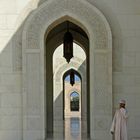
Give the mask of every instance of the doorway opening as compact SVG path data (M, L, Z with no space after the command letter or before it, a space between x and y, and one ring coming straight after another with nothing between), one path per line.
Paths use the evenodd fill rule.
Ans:
M63 43L62 45L64 33L66 32L66 22L63 22L51 30L47 36L46 43L46 65L47 73L49 70L49 75L46 74L46 81L50 81L50 83L45 87L50 90L46 92L46 104L47 102L46 109L46 121L47 135L52 132L53 137L56 138L60 137L60 133L66 134L66 130L65 128L67 123L66 118L70 118L69 120L76 123L72 118L75 117L79 118L80 123L79 121L80 126L79 126L80 134L81 136L82 131L86 133L88 136L90 127L89 124L89 115L90 117L89 110L90 110L89 105L89 91L88 93L89 87L89 77L88 73L89 69L88 52L88 38L86 34L80 27L76 25L71 22L69 22L70 31L72 34L74 39L73 48L74 57L71 59L70 63L67 63L65 59L63 57ZM72 87L71 85L71 90L66 88L66 82L68 87L68 77L67 77L70 73L70 71L74 71L75 75L75 83ZM69 98L66 99L66 92L70 93L69 94ZM71 98L75 94L76 96L76 92L79 96ZM65 111L68 105L69 112ZM81 129L83 124L84 126L84 130ZM51 61L52 63L52 68L50 64L50 63ZM83 122L80 122L82 118ZM76 88L76 83L77 85L78 88ZM70 100L71 99L75 99L74 100ZM72 117L68 116L72 115ZM62 135L65 136L66 138L66 135ZM75 101L76 98L77 101ZM68 100L70 101L66 102ZM69 126L71 126L70 123ZM70 89L70 84L69 87Z
M76 70L72 69L71 69L66 72L65 73L63 77L64 87L63 91L64 101L63 100L64 104L64 119L67 118L76 117L81 118L81 107L82 101L81 103L82 93L82 80L81 76ZM74 74L74 84L73 86L70 82L70 75L72 71Z
M83 111L81 108L81 104L82 104L81 100L82 96L82 80L81 76L76 70L72 69L71 69L66 72L65 73L63 77L64 87L63 93L64 99L64 112L65 136L66 139L81 139L82 132L81 129L82 128L81 125L82 124L81 121L82 116L81 112ZM71 72L74 73L74 85L70 83L70 80Z
M74 111L79 112L79 101L80 103L79 98L79 93L78 93L74 91L73 94L72 92L69 98L70 98L70 111Z

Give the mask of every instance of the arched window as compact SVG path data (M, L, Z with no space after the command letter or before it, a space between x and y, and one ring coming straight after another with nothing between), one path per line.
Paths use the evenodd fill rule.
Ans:
M70 99L70 110L73 111L79 111L79 94L77 92L73 92L72 94L71 92Z

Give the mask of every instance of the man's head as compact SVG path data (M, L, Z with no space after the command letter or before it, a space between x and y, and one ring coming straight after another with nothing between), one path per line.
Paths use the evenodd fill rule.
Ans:
M121 108L125 108L126 101L125 100L121 100L119 101L120 107Z

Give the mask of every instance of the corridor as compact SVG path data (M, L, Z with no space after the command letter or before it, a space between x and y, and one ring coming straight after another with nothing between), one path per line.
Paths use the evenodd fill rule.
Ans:
M60 134L57 134L58 138L57 136L56 138L54 133L54 137L47 138L47 140L89 140L87 136L86 127L85 122L80 120L82 119L78 117L70 117L72 118L67 118L65 119L63 127L64 127L64 132ZM85 128L84 126L85 124ZM58 127L57 129L59 129Z

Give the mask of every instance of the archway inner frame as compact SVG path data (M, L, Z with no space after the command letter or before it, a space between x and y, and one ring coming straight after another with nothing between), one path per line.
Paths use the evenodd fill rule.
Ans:
M46 88L50 90L45 92L47 93L47 95L46 100L48 96L49 97L47 101L46 102L48 103L47 107L47 111L49 115L47 117L47 126L48 133L54 132L53 131L53 98L53 81L54 77L52 76L55 75L51 72L53 72L51 65L52 59L53 54L55 50L61 42L63 42L64 33L66 32L66 28L65 23L67 22L62 22L62 23L57 26L56 26L47 34L47 38L45 42L46 42L46 68L49 73L50 74L46 75L46 81L50 81L47 85L46 83ZM75 41L83 45L81 46L86 52L84 53L88 54L88 51L86 50L89 50L87 35L85 38L84 31L77 26L72 23L70 23L70 31L73 35ZM88 73L86 73L82 75L86 75L86 78L83 79L88 79ZM87 89L86 93L89 93L89 88L85 88L86 91ZM60 78L58 79L62 79L63 76L59 73ZM89 112L89 105L86 110ZM61 85L60 86L62 89L62 83L60 80ZM62 71L64 72L66 68L65 67ZM87 64L88 62L88 55L87 56ZM80 35L80 31L81 29L82 33ZM88 66L87 68L87 72L89 70ZM59 120L64 118L60 117ZM59 116L62 116L62 114L60 113L61 115ZM88 118L90 117L88 114ZM90 124L89 121L88 124ZM78 32L76 31L79 30ZM87 96L90 94L86 95ZM88 121L90 120L89 118ZM55 43L54 41L55 39ZM75 64L74 62L73 64ZM87 99L86 97L85 99ZM51 113L52 115L50 115ZM80 65L79 66L80 68ZM89 130L88 131L89 133Z

